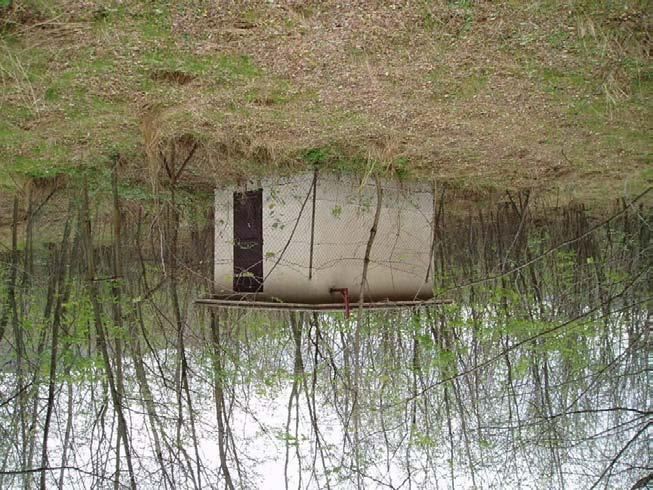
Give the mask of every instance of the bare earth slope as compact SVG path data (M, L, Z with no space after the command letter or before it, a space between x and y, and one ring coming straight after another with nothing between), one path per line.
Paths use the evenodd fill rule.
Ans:
M265 173L317 163L345 169L387 170L442 181L473 190L533 187L571 191L584 198L634 191L650 184L653 69L651 65L651 14L646 2L546 1L476 2L472 1L346 2L98 1L35 1L17 2L0 10L0 107L0 176L7 183L16 175L46 177L88 166L102 166L112 155L121 154L134 179L146 180L154 161L175 145L198 145L189 167L191 179L208 184L254 171Z

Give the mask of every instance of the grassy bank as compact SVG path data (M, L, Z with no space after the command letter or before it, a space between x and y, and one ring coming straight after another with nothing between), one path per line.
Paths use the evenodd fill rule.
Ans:
M615 2L582 0L490 3L466 1L416 1L406 5L383 2L245 2L236 7L208 1L99 1L1 0L0 5L0 105L0 180L10 188L21 176L45 178L101 167L118 154L131 180L147 185L158 180L167 159L184 158L196 147L183 178L191 185L212 185L255 173L274 173L318 164L342 170L380 171L405 177L434 178L475 194L519 188L552 189L581 199L598 200L607 195L635 193L651 182L651 16L644 1Z

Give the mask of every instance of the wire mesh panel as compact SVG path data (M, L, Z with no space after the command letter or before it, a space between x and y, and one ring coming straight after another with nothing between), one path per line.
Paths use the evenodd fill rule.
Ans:
M354 302L360 297L362 283L365 300L401 300L430 297L432 293L431 258L433 231L434 200L431 186L380 181L380 194L375 180L364 181L352 176L307 173L295 177L271 179L249 184L246 190L261 187L263 191L263 290L266 295L286 301L319 302L340 300L334 289L347 288ZM228 292L232 289L234 271L233 256L233 189L216 190L215 279L218 292ZM366 252L370 243L369 262L364 282L363 275ZM378 208L378 217L375 235L370 239Z

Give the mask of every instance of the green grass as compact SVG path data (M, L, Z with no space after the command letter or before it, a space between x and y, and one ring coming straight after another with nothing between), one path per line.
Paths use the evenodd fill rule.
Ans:
M142 62L145 70L158 70L179 71L191 75L209 77L214 81L223 83L240 79L249 79L259 76L261 72L247 55L234 56L222 55L215 56L207 55L196 55L189 53L178 52L171 49L158 49L148 53L143 57Z
M424 0L392 10L384 4L340 9L330 4L284 10L264 3L214 14L209 3L160 0L99 1L89 7L74 1L28 0L20 3L20 16L0 20L0 159L5 163L1 174L22 173L105 165L108 156L117 151L128 156L135 175L144 175L144 138L141 124L146 113L161 112L157 125L161 142L188 134L212 148L241 137L249 141L247 152L232 161L221 160L225 173L277 171L320 164L339 171L366 172L372 167L387 169L401 178L436 176L462 188L500 189L516 185L551 185L551 181L534 180L533 174L544 167L541 175L554 175L560 165L568 166L565 179L588 178L610 187L618 161L631 173L650 160L651 101L653 92L653 67L637 48L640 31L620 20L626 10L621 2L580 0L524 2L519 0L496 5L465 0L438 2ZM191 170L194 178L213 179L207 157ZM644 2L629 0L628 13L644 11ZM348 28L346 37L333 25L336 20ZM543 150L523 153L515 150L526 147ZM560 156L563 146L571 164Z
M485 69L481 69L476 72L455 74L447 67L441 66L431 70L426 76L426 81L430 83L431 88L434 99L438 101L469 100L483 91L488 83L489 77Z
M138 114L129 98L137 90L156 97L165 104L172 104L189 96L179 87L153 76L158 72L182 73L201 80L204 86L217 88L258 78L262 73L248 55L199 55L179 49L172 44L169 30L144 18L136 18L135 31L125 34L126 39L157 39L165 41L164 46L140 51L136 57L127 58L133 46L129 43L116 48L125 52L125 59L119 60L114 55L98 54L104 50L88 45L67 53L41 48L29 48L11 35L0 38L0 69L5 81L3 107L3 117L0 123L0 155L7 162L0 171L0 178L6 186L12 175L46 176L75 167L83 157L85 165L103 165L109 153L118 150L127 155L137 154L142 143L139 128ZM126 19L133 17L125 8L107 10L96 22L95 32L100 37ZM273 96L281 100L284 94L276 91ZM219 115L215 114L211 118L218 123ZM64 65L64 69L50 68Z
M345 148L333 144L326 146L309 149L301 153L300 158L305 162L312 167L338 171L344 173L358 173L366 171L370 163L364 155L358 155L349 153Z
M544 68L537 69L536 75L543 87L543 90L549 93L556 94L572 91L575 95L579 93L583 94L591 91L591 84L584 73L577 71L564 71L557 68Z

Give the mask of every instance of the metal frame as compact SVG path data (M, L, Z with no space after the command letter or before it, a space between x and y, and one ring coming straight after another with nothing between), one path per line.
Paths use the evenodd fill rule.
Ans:
M216 308L234 308L260 310L275 311L341 311L345 310L345 304L341 303L321 303L317 304L303 303L290 303L278 302L267 300L258 300L245 297L241 298L225 297L216 296L198 299L194 302L199 305ZM357 303L352 310L354 310L358 307L365 309L388 310L425 307L442 304L450 304L454 301L450 299L431 299L427 300L401 301L385 301Z

